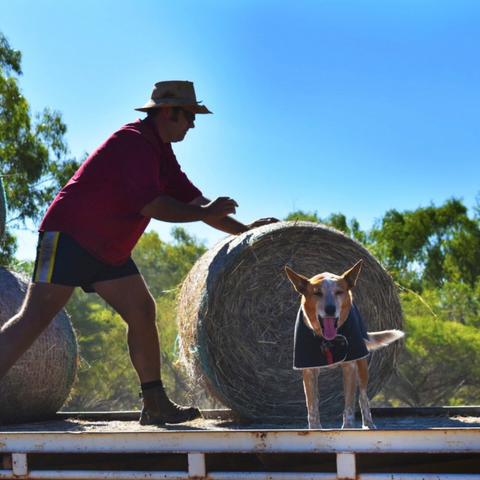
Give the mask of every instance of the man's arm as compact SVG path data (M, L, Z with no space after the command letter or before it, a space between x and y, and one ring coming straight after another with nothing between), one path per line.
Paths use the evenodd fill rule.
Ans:
M227 197L220 197L213 201L197 203L186 203L180 202L167 195L161 195L151 202L142 208L141 213L142 215L162 221L176 223L181 223L199 221L203 221L208 224L214 224L225 217L236 212L237 203L234 200Z
M256 227L272 223L278 222L279 220L275 218L266 218L260 219L249 224L245 224L228 215L212 220L202 220L206 223L214 228L227 233L237 235ZM207 205L211 202L209 199L203 196L199 196L189 204L198 206Z

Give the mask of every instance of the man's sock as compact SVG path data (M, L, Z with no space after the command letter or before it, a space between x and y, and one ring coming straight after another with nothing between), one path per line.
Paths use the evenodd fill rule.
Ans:
M158 387L162 387L163 389L163 384L162 380L156 380L158 381L154 381L142 383L140 385L142 391L150 390Z

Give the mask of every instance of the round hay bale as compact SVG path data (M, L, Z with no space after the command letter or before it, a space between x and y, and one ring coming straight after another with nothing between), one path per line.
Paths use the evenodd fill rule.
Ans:
M6 200L2 177L0 175L0 242L1 242L5 233L6 223Z
M194 384L205 389L218 400L231 409L240 419L279 422L306 420L306 410L301 371L293 370L293 334L300 298L285 274L285 265L308 277L326 271L341 274L362 258L363 266L353 294L369 332L394 328L403 329L403 315L395 284L379 262L358 242L338 231L324 225L307 222L281 222L262 227L238 236L230 236L221 241L203 255L192 268L181 289L178 306L179 339L181 360ZM343 383L341 369L322 369L320 376L320 415L340 415L343 410ZM388 380L396 367L396 359L401 347L400 341L388 347L371 353L369 394L372 398Z
M60 410L67 400L76 377L78 362L78 349L75 334L68 316L63 309L41 336L34 343L30 348L17 362L0 382L0 423L17 423L43 420L53 415ZM29 280L27 276L4 269L0 269L0 327L20 310L28 288Z

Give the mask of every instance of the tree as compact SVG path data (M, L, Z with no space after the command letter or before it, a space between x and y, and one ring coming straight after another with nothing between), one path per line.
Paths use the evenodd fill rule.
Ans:
M450 273L449 278L453 280L464 282L474 288L480 276L480 208L477 199L477 204L474 210L474 219L464 218L462 223L462 227L452 238L448 246L448 254L445 262L446 270Z
M6 198L5 198L3 182L1 175L0 178L0 243L2 240L5 232L6 212Z
M348 222L346 216L341 213L333 214L323 220L319 217L317 212L306 212L299 210L289 214L284 220L287 221L304 221L316 223L321 223L334 228L350 236L360 242L366 244L368 241L368 237L367 233L361 230L359 222L354 218L349 221Z
M460 281L474 285L480 273L480 226L478 216L473 219L468 218L466 207L458 199L449 199L440 208L433 205L412 211L399 212L395 210L389 210L370 233L371 247L373 252L398 281L404 285L420 291L427 286L440 287L447 281Z
M0 32L0 174L4 181L9 214L6 225L18 227L24 226L27 219L38 221L56 193L80 165L74 158L68 159L68 147L65 139L66 127L59 112L46 109L40 114L31 114L29 106L19 87L19 78L22 74L21 65L21 53L11 48L5 36ZM15 238L8 231L0 255L0 265L7 265L11 262L16 248Z
M466 302L461 309L451 309L452 303L446 306L445 302L452 292L446 295L443 289L424 292L422 303L418 298L411 295L403 296L402 302L406 315L406 352L399 364L399 375L393 379L385 390L384 394L392 404L413 406L456 405L467 405L478 404L480 396L480 365L479 361L480 337L476 318L472 321L473 314L478 312L478 298L471 310ZM468 296L464 290L463 295Z
M173 243L168 243L161 240L156 232L145 233L134 250L132 256L143 275L155 299L162 296L168 291L179 287L195 262L206 250L205 245L197 240L194 236L189 235L183 228L173 227L171 234L173 239Z

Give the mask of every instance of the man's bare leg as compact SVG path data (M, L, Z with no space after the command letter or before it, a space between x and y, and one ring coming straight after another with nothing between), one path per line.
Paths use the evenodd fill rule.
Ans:
M75 287L44 283L32 283L29 287L25 300L19 313L13 317L0 328L0 380L15 363L28 349L64 307L73 293Z
M124 320L128 326L127 339L131 360L142 384L160 379L161 371L160 349L156 321L156 305L141 275L133 275L114 280L94 283L93 287L96 291Z
M139 422L143 425L159 425L167 423L180 423L200 417L200 411L194 407L184 407L174 404L167 396L161 381L161 362L159 341L156 325L156 304L140 274L109 281L98 282L93 285L98 294L121 315L128 325L127 341L132 362L142 385L142 394L144 405Z

